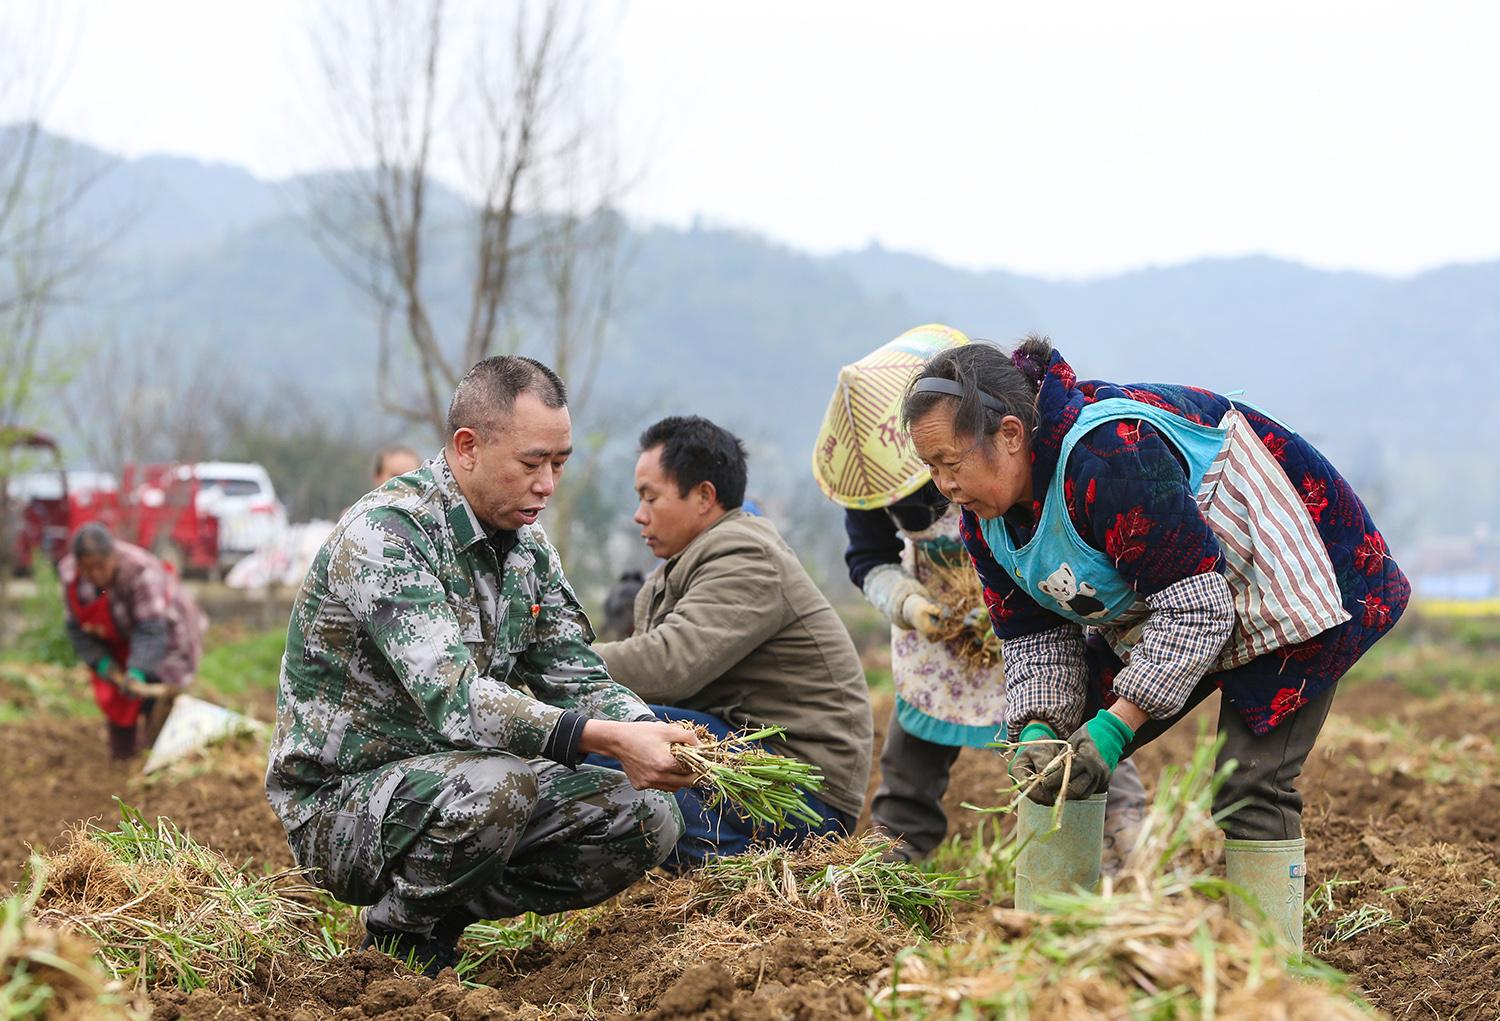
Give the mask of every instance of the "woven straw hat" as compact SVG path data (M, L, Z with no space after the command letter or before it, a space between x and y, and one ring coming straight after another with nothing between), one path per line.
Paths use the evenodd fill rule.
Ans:
M839 372L838 382L813 451L813 473L822 491L833 501L849 509L882 508L914 492L929 480L929 473L916 454L908 434L899 427L900 406L911 379L928 358L946 348L970 342L965 334L944 325L932 324L915 327Z

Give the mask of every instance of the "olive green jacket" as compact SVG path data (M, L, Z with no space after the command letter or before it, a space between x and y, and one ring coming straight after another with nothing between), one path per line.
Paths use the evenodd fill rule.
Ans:
M661 564L646 581L635 601L635 634L628 639L595 645L614 679L647 701L709 713L738 729L778 724L788 731L784 742L772 742L775 750L819 766L827 781L819 796L830 805L857 817L862 808L872 759L873 726L867 685L858 655L842 621L770 521L734 509L691 542L683 551Z

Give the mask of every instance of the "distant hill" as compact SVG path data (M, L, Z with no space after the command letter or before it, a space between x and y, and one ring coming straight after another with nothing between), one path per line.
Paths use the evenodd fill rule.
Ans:
M1084 377L1187 382L1244 393L1316 440L1379 503L1391 529L1413 534L1500 527L1500 458L1488 386L1500 359L1500 261L1448 267L1405 279L1325 271L1267 258L1213 259L1083 281L1044 280L1001 271L971 272L877 246L821 259L740 231L639 227L631 236L620 310L591 402L582 410L580 427L606 426L623 461L639 428L658 414L693 411L711 415L740 432L752 446L756 476L751 487L784 508L818 506L807 472L809 450L839 367L914 324L941 320L979 336L1006 342L1031 329L1049 334ZM249 382L313 381L321 399L359 408L373 405L374 326L367 305L327 261L292 210L299 183L268 184L236 168L176 158L117 161L89 198L91 216L130 212L132 219L98 272L87 304L68 314L74 331L171 332L192 347L222 352L224 368ZM463 263L456 249L442 251L434 285L439 316L457 316ZM809 510L824 528L837 518ZM91 161L108 157L80 148Z

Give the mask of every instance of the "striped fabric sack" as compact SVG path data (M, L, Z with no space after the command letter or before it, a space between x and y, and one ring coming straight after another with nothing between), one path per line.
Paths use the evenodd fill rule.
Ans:
M1204 476L1196 494L1197 504L1219 541L1225 562L1225 572L1237 613L1236 627L1216 665L1216 670L1233 669L1271 651L1303 642L1350 619L1326 548L1298 492L1242 413L1231 409L1219 424L1227 429L1226 442Z
M1199 509L1220 542L1225 574L1236 611L1236 625L1212 671L1235 669L1268 652L1301 643L1349 619L1327 550L1299 494L1243 414L1233 409L1224 415L1219 425L1226 430L1225 442L1203 477L1195 496ZM1152 611L1141 599L1098 630L1125 663L1141 639Z

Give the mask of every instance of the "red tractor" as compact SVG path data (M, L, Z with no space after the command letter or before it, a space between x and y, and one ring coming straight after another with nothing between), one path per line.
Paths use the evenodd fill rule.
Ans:
M194 473L180 471L176 463L127 465L124 471L121 490L122 522L118 534L176 567L179 573L216 577L219 570L219 518L201 510L199 499L200 482Z
M198 511L196 478L180 478L175 464L127 466L122 487L102 473L69 472L64 468L57 443L44 433L26 432L11 441L11 448L27 451L46 462L46 468L14 476L0 486L0 522L9 534L3 536L10 553L11 567L16 573L27 573L39 552L54 564L67 552L67 540L80 525L97 520L121 539L148 549L183 573L215 574L218 568L218 519Z

